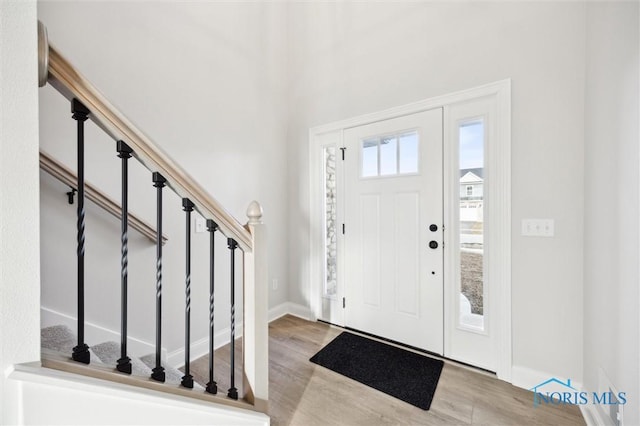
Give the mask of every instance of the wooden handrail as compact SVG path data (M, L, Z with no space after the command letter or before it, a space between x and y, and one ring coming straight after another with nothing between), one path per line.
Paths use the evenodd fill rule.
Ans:
M64 184L77 191L77 175L72 171L46 153L40 152L40 168ZM121 207L116 201L109 197L93 185L85 181L85 194L87 198L106 211L115 217L121 220L122 212ZM156 241L156 229L151 225L134 214L129 211L128 216L129 225L154 242ZM164 234L162 237L162 244L164 245L168 239Z
M189 198L194 204L196 209L203 217L215 220L223 234L236 240L242 250L249 253L253 249L251 235L245 227L223 208L221 204L210 195L185 171L177 164L157 145L122 114L83 76L53 47L49 44L47 81L59 92L69 100L76 98L91 111L89 118L115 140L123 140L133 149L135 157L150 171L162 173L168 184L181 198Z

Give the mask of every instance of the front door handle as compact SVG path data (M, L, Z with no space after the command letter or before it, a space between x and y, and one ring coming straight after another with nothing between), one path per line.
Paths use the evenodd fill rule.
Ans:
M437 249L438 247L438 242L437 242L433 240L429 242L429 247L432 249Z

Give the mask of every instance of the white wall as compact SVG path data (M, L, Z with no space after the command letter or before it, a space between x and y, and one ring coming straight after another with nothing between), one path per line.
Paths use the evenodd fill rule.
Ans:
M555 375L580 381L582 377L582 243L585 28L585 5L578 3L557 2L390 3L292 3L289 12L289 148L291 153L289 183L291 220L290 231L290 300L307 304L310 297L308 283L308 128L508 78L512 78L512 160L513 360L515 364L545 375ZM520 220L529 217L555 218L556 238L520 237Z
M629 403L624 408L625 425L640 424L639 356L638 337L640 320L638 283L639 247L639 136L639 31L639 8L637 2L621 3L602 3L590 3L587 8L587 63L585 125L585 183L584 312L584 385L590 391L600 391L599 374L600 368L618 390L629 394Z
M286 185L287 172L284 82L285 16L282 5L238 4L203 2L46 2L39 3L38 17L48 27L50 40L82 73L228 209L240 222L246 222L245 210L252 198L262 202L270 237L269 256L271 278L279 279L279 289L270 291L270 307L286 301L288 220ZM43 306L75 316L75 206L66 205L63 187L43 175L42 212ZM110 329L119 330L119 222L90 206L87 221L87 320ZM179 198L165 190L165 231L169 238L164 254L164 344L170 353L183 347L184 301L184 216ZM129 269L130 305L129 335L154 342L155 247L131 229ZM69 105L51 86L40 90L42 148L75 170L75 122L70 118ZM115 145L90 123L87 130L87 179L120 200L120 160L116 158ZM207 337L208 311L208 234L193 234L192 262L192 341ZM137 164L132 164L130 210L155 224L155 193L149 173ZM229 326L229 264L226 240L219 236L217 243L217 330ZM241 300L241 288L238 284L237 300ZM241 267L236 280L241 283Z
M39 312L40 300L38 196L38 120L36 2L28 0L0 2L0 424L13 424L19 420L16 401L17 385L5 377L13 364L39 360Z

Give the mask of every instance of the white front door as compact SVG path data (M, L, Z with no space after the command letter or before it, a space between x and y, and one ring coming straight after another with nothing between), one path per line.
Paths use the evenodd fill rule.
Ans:
M345 161L344 246L345 326L439 354L443 354L443 153L443 110L439 108L344 130Z

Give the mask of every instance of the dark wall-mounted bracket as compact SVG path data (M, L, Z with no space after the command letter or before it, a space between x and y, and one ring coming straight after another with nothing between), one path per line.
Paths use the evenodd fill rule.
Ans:
M76 189L72 188L70 188L70 191L66 193L66 194L68 198L68 204L74 204L74 197L77 191Z

